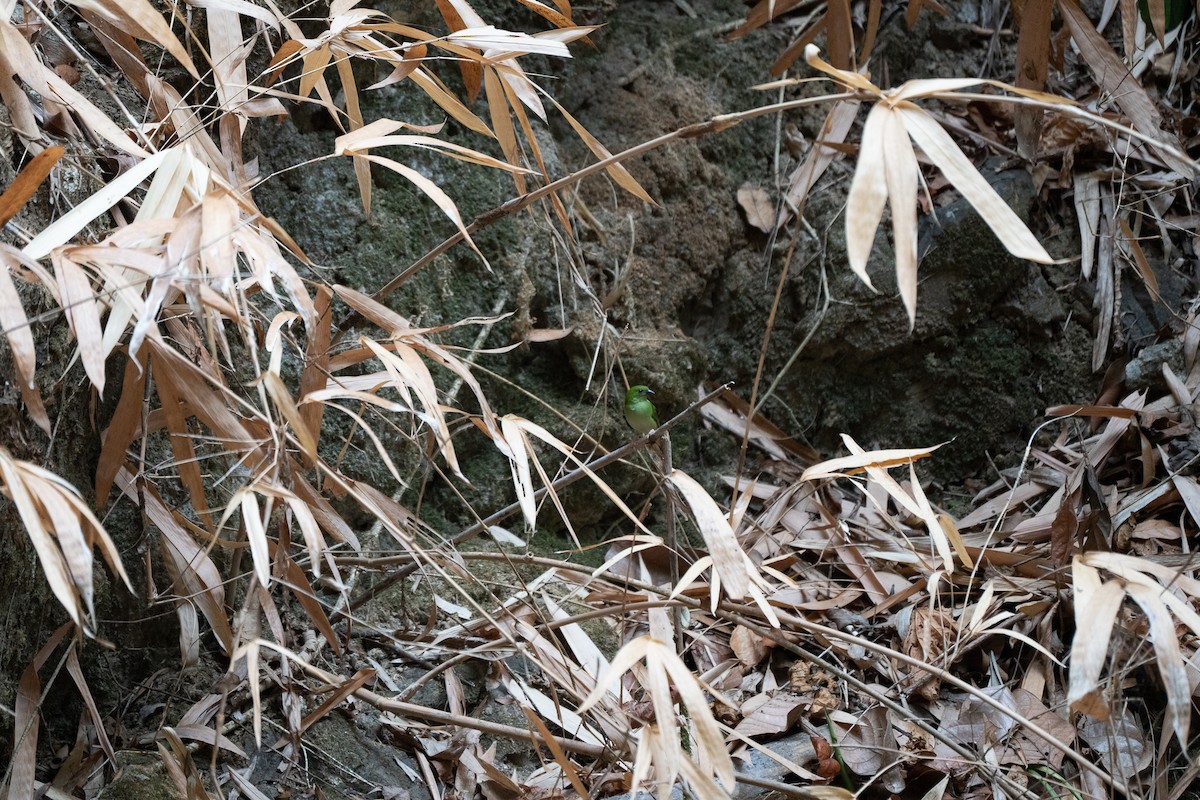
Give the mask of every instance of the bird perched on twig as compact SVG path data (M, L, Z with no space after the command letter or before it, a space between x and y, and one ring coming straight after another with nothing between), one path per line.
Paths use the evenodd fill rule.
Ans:
M657 411L649 396L655 393L646 385L636 385L629 388L626 393L624 405L624 416L628 424L638 433L644 435L649 433L659 426Z

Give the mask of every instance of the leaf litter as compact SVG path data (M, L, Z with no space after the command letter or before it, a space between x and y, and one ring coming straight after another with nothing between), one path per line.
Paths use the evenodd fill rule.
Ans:
M112 62L148 104L145 119L113 119L44 63L26 24L0 18L0 94L33 161L0 197L5 220L18 213L66 150L44 145L37 125L53 118L73 150L89 135L125 160L106 186L21 245L2 244L4 329L30 419L50 431L37 380L37 357L18 282L37 286L61 308L91 387L116 394L118 412L106 430L95 481L101 508L115 487L159 534L157 597L177 613L181 664L197 666L208 634L229 664L225 676L150 739L181 796L263 795L237 768L247 755L227 733L248 723L259 745L265 721L284 732L275 746L297 770L305 734L338 707L377 716L435 796L598 796L650 786L663 798L680 779L697 798L725 798L739 783L792 796L845 798L873 783L893 794L1014 797L1039 784L1055 796L1137 791L1182 773L1200 674L1200 591L1190 541L1200 524L1200 485L1191 473L1200 366L1194 314L1179 341L1181 373L1165 365L1155 387L1052 410L1017 471L982 491L957 515L930 501L914 464L937 447L869 451L845 436L848 455L822 461L728 393L703 408L705 417L750 442L766 456L756 478L728 477L741 499L729 509L680 468L660 476L698 545L678 546L654 534L576 448L533 421L493 412L469 362L371 297L343 286L311 288L304 252L254 204L240 137L248 120L287 113L283 99L328 109L342 132L328 158L351 157L364 211L371 212L371 162L395 171L429 198L475 249L451 195L414 168L372 150L416 147L510 173L519 193L550 181L532 124L556 109L622 190L653 202L625 167L532 79L519 60L530 53L560 58L595 29L573 23L571 4L524 2L553 29L532 35L489 26L465 0L436 3L451 33L436 37L348 0L337 0L313 36L273 6L228 1L193 3L207 19L208 50L185 45L151 3L73 2L92 25L113 30ZM851 269L870 286L866 265L885 206L890 206L901 298L912 324L917 310L916 218L923 159L978 208L1010 252L1044 264L1053 260L946 132L945 118L915 101L952 101L981 84L1113 133L1103 144L1164 171L1160 184L1175 187L1194 170L1149 97L1072 1L1058 5L1083 56L1130 123L1114 122L1035 86L975 80L918 80L884 91L851 66L871 52L880 4L868 4L867 35L856 53L848 2L834 2L800 34L776 67L800 58L847 89L776 210L767 191L747 186L739 198L749 224L767 234L801 215L808 193L844 149L860 105L869 102L845 224ZM545 451L589 477L630 525L597 570L512 549L456 550L393 496L345 476L319 445L325 411L345 414L404 486L380 431L422 448L462 478L456 439L465 418L511 464L516 505L531 529L546 498L571 525ZM115 754L76 653L84 637L97 637L94 550L128 587L120 552L78 490L51 472L0 447L0 475L54 595L72 622L51 636L19 678L7 796L95 796L67 759L50 787L37 780L41 672L58 651L88 709L77 750L111 771ZM387 564L418 564L454 597L435 595L426 627L403 638L403 661L426 670L404 690L381 663L342 675L356 575ZM1086 279L1095 271L1101 322L1093 366L1106 364L1116 270L1125 262L1157 293L1128 195L1160 191L1152 182L1117 187L1110 174L1064 170L1057 180L1075 187ZM439 129L363 118L351 58L375 60L390 71L372 90L408 82L466 128L497 143L501 157L436 138ZM194 54L209 62L216 102L196 103L150 72L133 39L161 48L195 77ZM489 694L522 708L522 725L495 722L470 710L460 668L482 666ZM542 568L503 596L472 594L474 566L491 560ZM240 46L243 21L285 33L264 74L249 76ZM374 518L396 543L399 555L375 556L341 514L347 502ZM484 91L490 126L434 74L434 50L455 60L470 95ZM329 310L335 298L378 329L334 350ZM538 767L515 769L479 737L524 741L541 756ZM735 36L795 10L798 3L761 0ZM439 370L468 387L475 412L456 408L440 390ZM441 683L446 707L408 702L410 690ZM739 768L761 752L783 769L774 779ZM163 453L172 480L151 477L142 458ZM551 190L547 202L566 232L572 226L562 198ZM1152 2L1153 36L1165 47L1162 3ZM120 388L105 384L114 359L126 359ZM827 32L831 64L820 59L810 39ZM193 758L197 742L212 751L207 774ZM601 615L618 647L584 622ZM98 239L85 232L112 219L117 227ZM296 390L293 359L309 356ZM324 696L301 713L306 693Z

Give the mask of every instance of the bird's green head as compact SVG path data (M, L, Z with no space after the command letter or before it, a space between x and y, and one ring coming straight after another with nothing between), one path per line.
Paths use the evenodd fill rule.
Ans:
M654 394L653 390L645 385L636 385L629 388L626 393L626 402L648 399L648 396Z

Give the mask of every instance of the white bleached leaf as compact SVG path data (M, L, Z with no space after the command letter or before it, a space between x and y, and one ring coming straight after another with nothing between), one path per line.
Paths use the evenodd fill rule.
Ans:
M1054 261L1024 223L996 192L944 130L927 112L913 105L905 103L896 107L896 112L902 115L909 135L975 209L1013 256L1049 265Z

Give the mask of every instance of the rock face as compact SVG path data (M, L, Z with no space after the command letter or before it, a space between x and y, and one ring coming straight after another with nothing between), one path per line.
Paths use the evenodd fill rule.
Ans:
M778 382L764 412L784 430L830 454L840 452L843 431L865 446L921 446L952 440L931 462L935 474L957 482L987 467L988 454L1016 452L1047 404L1090 396L1095 384L1089 368L1090 310L1073 292L1077 269L1072 265L1041 267L1011 258L973 209L952 191L937 196L936 218L922 216L920 300L916 325L912 332L896 293L887 226L882 225L870 271L880 294L874 295L849 272L845 261L842 210L852 166L838 163L813 193L775 313L763 374L765 383ZM720 135L672 144L629 166L661 205L642 210L595 182L584 187L581 194L603 231L581 226L583 257L599 282L610 264L621 264L625 289L608 311L608 321L625 334L619 347L627 375L684 393L699 380L736 381L743 396L749 396L788 247L750 228L734 198L745 182L770 189L796 168L776 130L776 119L747 121ZM706 5L706 20L691 21L657 3L620 3L597 38L600 54L581 60L563 86L567 102L613 150L713 115L761 105L769 99L744 87L762 80L780 44L770 31L729 43L711 34L712 23L737 18L740 6ZM1040 236L1053 231L1024 171L985 165L985 176ZM930 64L904 40L937 34L935 30L909 36L895 29L884 36L872 69L891 73L895 84ZM826 110L818 108L784 118L812 141ZM973 73L942 64L942 75ZM939 19L929 25L955 26Z

